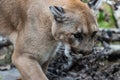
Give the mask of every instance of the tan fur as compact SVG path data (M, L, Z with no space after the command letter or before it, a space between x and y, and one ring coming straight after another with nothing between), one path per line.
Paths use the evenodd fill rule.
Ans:
M12 60L15 65L19 70L22 76L23 80L47 80L47 78L44 73L43 70L45 70L47 67L49 60L53 57L55 48L56 48L58 41L61 41L68 44L74 49L77 51L82 50L86 51L91 50L94 40L91 40L90 35L95 31L97 31L97 24L92 12L87 5L83 3L79 0L0 0L0 34L8 35L11 40L14 44L14 52L12 58ZM49 6L61 6L64 8L65 12L65 16L69 17L68 18L64 23L56 23L49 9ZM79 32L83 31L83 34L86 34L82 42L78 42L74 37L73 34L77 32L79 31ZM41 66L38 65L40 64ZM43 68L40 67L42 66Z

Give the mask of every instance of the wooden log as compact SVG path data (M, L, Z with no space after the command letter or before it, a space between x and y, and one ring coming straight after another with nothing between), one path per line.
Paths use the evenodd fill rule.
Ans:
M111 42L115 42L116 41L120 42L120 29L113 28L109 29L104 29L100 28L97 34L98 40L107 42L107 43Z

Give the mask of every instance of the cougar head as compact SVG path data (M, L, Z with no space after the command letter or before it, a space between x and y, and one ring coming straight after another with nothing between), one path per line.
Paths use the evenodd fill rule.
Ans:
M94 11L90 9L87 4L83 3L79 0L71 0L75 2L71 2L62 7L55 6L51 6L49 7L51 12L53 16L52 27L52 34L56 40L58 40L64 43L65 43L69 44L72 50L76 52L84 52L91 51L94 45L94 41L95 39L94 37L96 33L98 30L97 22L95 16L93 12Z

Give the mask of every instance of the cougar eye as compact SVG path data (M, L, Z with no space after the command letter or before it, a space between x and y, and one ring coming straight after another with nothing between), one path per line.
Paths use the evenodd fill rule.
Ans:
M83 38L82 34L79 32L78 32L74 34L74 37L80 40L84 39Z
M97 31L94 31L91 36L93 39L96 35Z

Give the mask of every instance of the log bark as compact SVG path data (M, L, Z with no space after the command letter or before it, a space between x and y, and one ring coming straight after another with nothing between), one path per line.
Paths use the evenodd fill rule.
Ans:
M107 42L108 43L118 41L116 42L120 42L120 29L114 28L108 29L104 29L100 28L97 34L98 38L98 40Z

